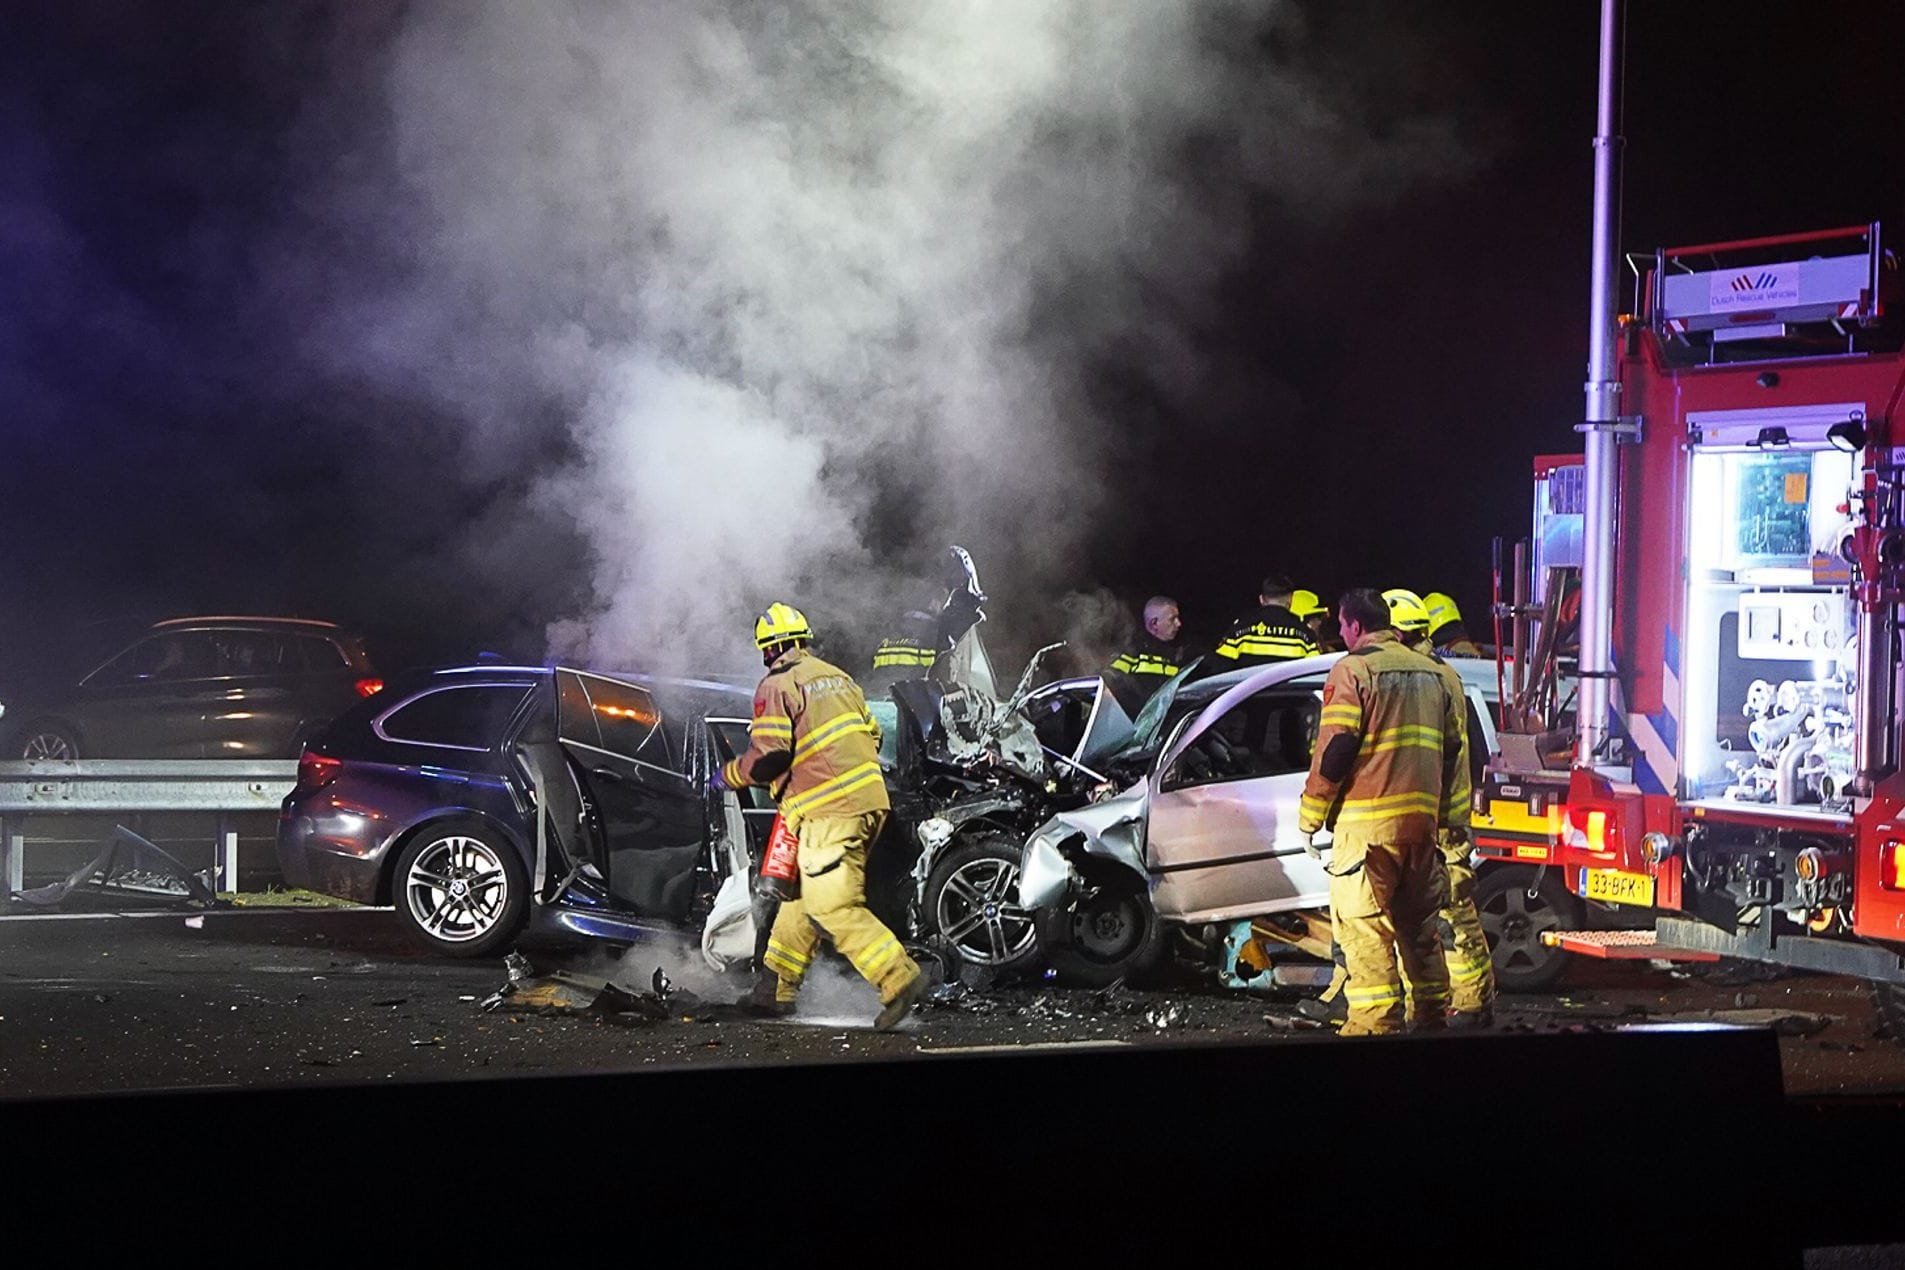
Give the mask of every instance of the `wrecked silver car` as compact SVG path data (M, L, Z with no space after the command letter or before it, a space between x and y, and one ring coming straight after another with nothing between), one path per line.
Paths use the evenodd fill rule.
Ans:
M1125 787L1102 801L1056 813L1027 839L1018 900L1038 928L1040 948L1051 966L1071 981L1101 985L1142 973L1162 960L1168 928L1220 927L1263 915L1327 909L1329 881L1322 863L1306 854L1297 828L1300 793L1307 777L1326 675L1342 653L1189 680L1187 671L1160 688L1141 713L1128 746L1111 760ZM1480 691L1469 687L1471 747L1481 754L1492 748L1493 729Z

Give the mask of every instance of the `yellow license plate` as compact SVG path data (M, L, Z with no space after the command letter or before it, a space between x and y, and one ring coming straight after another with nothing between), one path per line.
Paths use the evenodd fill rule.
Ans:
M1602 869L1587 869L1585 873L1584 897L1589 899L1634 906L1652 906L1654 899L1654 879L1649 875Z

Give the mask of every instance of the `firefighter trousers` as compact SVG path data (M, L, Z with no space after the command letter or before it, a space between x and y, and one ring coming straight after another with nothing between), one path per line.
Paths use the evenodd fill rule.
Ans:
M1448 880L1449 902L1438 915L1438 929L1451 982L1451 1008L1458 1013L1479 1014L1491 1007L1497 992L1490 952L1475 903L1476 873L1470 861L1467 837L1453 834L1442 842L1442 855Z
M1441 853L1433 840L1394 841L1385 834L1385 826L1379 822L1368 826L1342 826L1335 831L1330 863L1332 920L1347 976L1343 990L1348 1012L1341 1031L1344 1036L1401 1032L1411 1017L1419 1030L1443 1027L1450 994L1450 980L1435 918L1446 903L1447 881Z
M781 902L762 961L777 977L776 1000L793 1002L825 934L863 977L879 991L882 1002L889 1002L921 972L894 934L865 907L866 857L886 818L885 810L850 816L809 818L799 822L797 855L801 892L798 899Z

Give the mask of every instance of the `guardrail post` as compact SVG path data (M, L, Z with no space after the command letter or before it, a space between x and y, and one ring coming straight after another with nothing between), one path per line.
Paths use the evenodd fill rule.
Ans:
M239 892L239 847L237 830L231 826L229 816L221 812L218 817L216 858L217 880L213 889L217 891Z
M0 874L4 875L5 894L0 897L0 907L4 907L14 894L23 889L23 875L24 835L15 818L0 817Z

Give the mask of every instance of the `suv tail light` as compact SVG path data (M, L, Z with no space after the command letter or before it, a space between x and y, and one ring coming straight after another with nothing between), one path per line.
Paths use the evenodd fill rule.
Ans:
M359 696L363 698L368 698L382 691L385 685L383 679L371 677L365 677L355 681L354 687Z
M298 769L297 787L299 791L311 791L319 789L335 780L340 773L343 764L341 760L318 754L306 749L301 756Z

